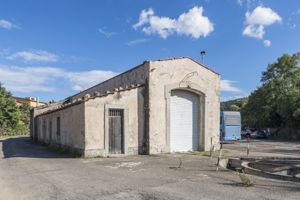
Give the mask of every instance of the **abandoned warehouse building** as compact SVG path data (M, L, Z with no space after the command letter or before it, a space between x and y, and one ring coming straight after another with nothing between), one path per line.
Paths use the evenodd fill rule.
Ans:
M182 58L162 59L154 61L146 61L140 65L70 97L62 101L35 108L31 112L31 139L75 151L86 157L107 156L122 154L126 155L141 154L155 154L165 152L196 151L208 151L213 146L218 149L219 139L220 99L220 75L190 58Z

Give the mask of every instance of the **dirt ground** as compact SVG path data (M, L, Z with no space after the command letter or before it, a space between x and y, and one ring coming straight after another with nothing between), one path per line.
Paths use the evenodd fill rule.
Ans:
M216 171L215 158L211 160L209 157L198 154L166 154L151 156L134 156L118 158L103 158L91 159L73 158L50 150L46 147L30 143L29 138L25 137L20 137L0 140L0 199L6 200L15 199L37 199L41 200L46 199L138 199L146 200L155 199L218 199L222 200L227 199L252 199L299 199L300 191L300 184L280 181L251 176L248 177L253 181L254 185L250 187L245 187L242 183L237 173L226 169ZM240 146L239 144L230 144L224 147L229 154L234 145Z

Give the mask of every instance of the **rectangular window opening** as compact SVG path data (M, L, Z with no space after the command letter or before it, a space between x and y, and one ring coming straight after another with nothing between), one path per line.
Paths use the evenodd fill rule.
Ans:
M57 129L56 133L59 137L61 131L60 122L60 117L57 117Z

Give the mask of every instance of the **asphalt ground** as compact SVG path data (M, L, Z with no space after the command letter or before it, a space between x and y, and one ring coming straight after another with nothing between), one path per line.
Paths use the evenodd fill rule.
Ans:
M231 156L237 156L241 157L243 156L247 156L247 149L249 145L249 156L254 157L262 157L267 156L272 157L300 157L300 142L288 142L271 140L265 139L266 140L256 139L249 139L251 140L231 141L225 142L223 145L223 149L224 155Z
M67 155L58 153L46 147L30 143L28 136L0 140L0 199L6 200L23 199L29 200L60 199L139 199L143 200L172 199L214 199L218 200L231 199L235 200L246 199L299 199L300 193L300 184L269 179L253 176L246 176L253 182L253 186L248 187L244 185L236 172L225 169L216 170L216 158L211 159L199 153L185 154L165 154L149 156L133 156L118 158L97 158L93 159L73 158ZM224 145L225 151L229 151L239 143ZM259 145L263 149L263 143ZM274 143L276 147L279 143Z

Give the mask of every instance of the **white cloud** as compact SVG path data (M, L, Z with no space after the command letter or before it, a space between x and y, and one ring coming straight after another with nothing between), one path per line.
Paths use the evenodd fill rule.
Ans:
M78 85L74 85L73 87L72 85L72 89L76 91L80 91L84 90L82 86Z
M237 0L237 4L240 6L244 5L243 4L243 1L241 0Z
M257 6L252 12L252 13L248 11L247 13L246 11L246 22L247 24L260 25L270 25L276 22L280 22L282 20L280 16L274 11L270 8L263 7L261 6Z
M78 91L86 89L101 82L110 78L117 75L117 73L111 71L95 70L91 70L93 71L74 72L66 72L66 78L73 84L72 89L74 90L78 90Z
M4 48L6 49L0 49L0 55L1 57L5 57L9 55L10 53L10 49L8 48Z
M223 92L227 92L238 93L242 91L238 88L232 85L234 82L235 84L235 81L227 80L221 80L221 91Z
M133 26L134 29L136 29L143 25L148 23L149 22L149 18L154 15L154 12L152 8L147 9L149 10L142 10L139 17L139 21L135 24Z
M233 100L247 97L249 95L235 95L233 96L221 96L221 102L223 102Z
M138 39L132 40L127 42L126 45L128 46L132 46L143 43L148 42L151 40L149 39L144 38L140 38Z
M82 90L87 88L93 85L101 82L118 74L111 71L107 71L97 70L77 72L67 71L60 68L50 67L20 67L0 65L0 79L2 84L9 90L13 92L20 92L24 93L37 92L54 92L60 89L59 86L61 81L71 85L73 90Z
M243 31L243 35L256 38L261 39L264 37L265 31L265 27L273 24L277 22L281 22L282 18L274 11L270 8L262 7L263 6L258 6L251 12L247 11L245 15L246 17L246 26L244 30Z
M247 9L248 10L258 6L258 5L262 5L263 4L262 0L236 0L236 3L241 7L246 7Z
M0 28L3 28L9 30L14 28L18 28L18 26L17 26L11 22L3 19L0 19Z
M62 75L63 71L59 69L50 67L35 67L37 68L29 67L24 68L20 67L16 67L0 66L0 79L2 84L9 90L15 92L22 92L26 93L33 92L54 92L55 88L49 85L48 84L50 80L58 77Z
M23 51L17 52L7 57L7 59L13 60L18 59L20 59L24 61L25 62L57 62L59 58L58 56L52 53L46 52L48 51L36 50L31 50L29 51Z
M271 41L269 40L264 40L263 42L265 47L270 47L271 45Z
M246 26L246 27L243 32L243 35L250 36L248 37L253 37L257 38L262 39L265 33L264 26L262 25L256 26L258 25L250 25Z
M99 33L103 34L105 37L109 38L116 34L117 33L113 32L106 31L103 29L100 28L98 29Z
M161 37L165 39L171 35L176 33L180 35L185 35L197 39L201 37L205 37L209 35L214 29L213 24L209 19L209 18L203 15L203 7L199 7L195 6L187 12L182 14L176 19L172 19L168 17L161 17L154 15L154 11L150 8L147 10L142 10L140 14L139 21L135 24L133 26L134 29L142 28L143 32L149 35L152 34L157 34Z

